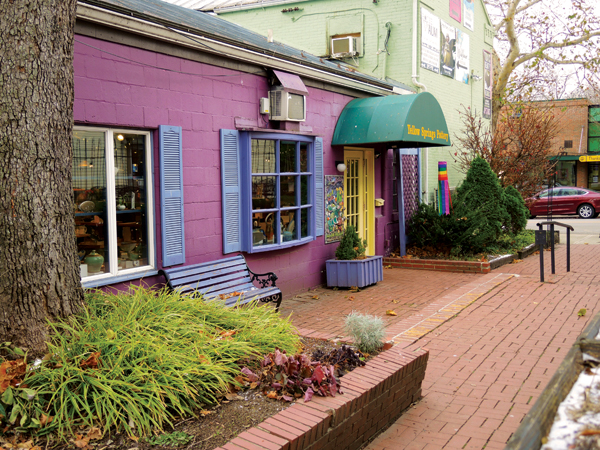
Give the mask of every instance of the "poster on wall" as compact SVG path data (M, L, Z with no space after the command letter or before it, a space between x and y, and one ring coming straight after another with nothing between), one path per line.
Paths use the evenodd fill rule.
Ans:
M456 29L442 20L441 21L440 66L440 73L448 77L454 78L456 51Z
M460 23L461 21L462 4L462 0L449 0L449 13L450 17L456 20Z
M440 44L440 19L431 13L426 8L421 8L421 67L436 73L440 72L439 64Z
M457 30L456 51L456 62L455 79L469 85L470 65L469 61L470 57L469 49L470 47L469 35L461 30Z
M492 56L489 51L483 50L483 55L484 67L483 78L484 84L483 117L487 119L491 119L492 105L491 107L492 91Z
M344 175L325 175L325 242L326 244L340 241L344 232L344 222L345 218L344 213L345 209L344 202Z
M464 18L463 23L466 28L472 31L474 30L474 0L463 0L464 6Z

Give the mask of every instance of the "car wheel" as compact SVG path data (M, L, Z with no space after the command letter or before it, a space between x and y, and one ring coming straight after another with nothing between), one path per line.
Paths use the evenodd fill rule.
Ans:
M595 210L594 209L591 205L587 204L583 204L578 207L577 212L580 217L581 218L586 219L593 218L595 214Z

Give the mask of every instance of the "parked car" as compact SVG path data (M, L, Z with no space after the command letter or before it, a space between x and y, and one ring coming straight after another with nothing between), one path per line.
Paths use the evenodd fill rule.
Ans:
M600 212L600 193L592 190L576 187L562 186L544 190L534 196L526 200L526 204L530 212L532 218L538 215L574 215L576 214L585 219L597 217Z

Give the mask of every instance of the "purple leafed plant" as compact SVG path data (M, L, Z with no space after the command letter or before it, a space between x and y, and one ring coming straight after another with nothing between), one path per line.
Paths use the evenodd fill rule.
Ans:
M318 361L312 361L310 357L304 354L292 356L287 356L285 352L281 352L277 348L274 353L267 354L261 362L261 373L257 375L248 368L243 368L242 372L251 383L258 383L266 397L287 401L292 401L303 397L305 402L311 401L313 395L332 396L341 391L338 380L336 378L334 366L330 364L323 365Z

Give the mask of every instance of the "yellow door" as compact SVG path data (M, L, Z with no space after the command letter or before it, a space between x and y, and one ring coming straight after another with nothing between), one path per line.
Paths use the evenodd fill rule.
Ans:
M353 225L362 239L366 239L367 243L367 247L366 254L370 256L375 255L375 229L374 206L374 151L371 149L352 149L346 148L344 154L346 169L344 174L345 178L345 199L347 224Z

